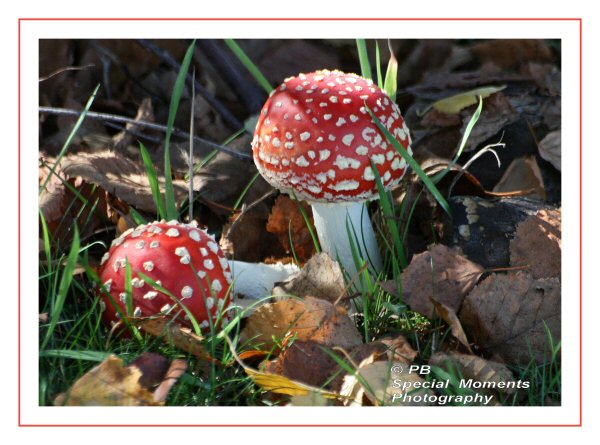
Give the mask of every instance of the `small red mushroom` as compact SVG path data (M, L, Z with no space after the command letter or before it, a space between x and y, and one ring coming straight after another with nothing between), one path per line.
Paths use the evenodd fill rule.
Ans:
M378 169L385 189L389 190L397 186L408 168L406 162L376 125L367 109L371 109L381 122L410 153L410 135L399 109L386 93L371 81L354 74L323 70L286 79L272 94L263 107L256 128L252 145L255 163L260 173L270 184L286 193L292 194L311 203L317 231L323 250L338 258L348 272L356 272L346 228L347 222L357 235L357 243L363 258L369 260L375 271L381 270L381 260L373 231L364 202L379 198L372 161Z
M214 238L192 224L182 224L175 221L167 222L162 221L139 226L134 229L129 229L113 241L109 250L102 258L99 274L104 290L100 292L102 298L103 318L106 323L112 326L119 321L119 314L105 292L109 293L122 312L126 315L126 259L129 263L132 271L131 283L133 307L133 316L138 317L152 316L163 313L175 316L182 325L191 326L190 319L179 303L185 306L203 329L209 327L209 317L216 318L219 312L226 309L229 303L229 288L232 281L228 263ZM143 280L139 274L144 274L173 295L177 300L159 290Z

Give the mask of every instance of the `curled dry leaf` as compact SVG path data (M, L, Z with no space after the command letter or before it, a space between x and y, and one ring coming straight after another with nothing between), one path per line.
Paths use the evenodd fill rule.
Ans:
M321 253L312 257L305 265L299 274L290 279L276 286L273 290L273 295L283 297L291 295L302 298L310 296L328 301L334 303L339 300L345 293L345 287L343 275L339 264L335 261L326 253ZM349 307L348 300L341 300L345 307Z
M146 353L128 366L124 366L123 360L113 355L109 356L106 360L77 380L67 392L57 395L54 404L58 406L134 406L163 405L169 390L186 368L185 360L175 360L172 366L167 369L165 365L165 359L155 354ZM159 383L158 392L152 393L153 387Z
M493 191L497 193L511 193L518 192L522 196L527 196L534 199L546 200L546 190L541 171L535 156L531 156L521 157L513 160L506 170L498 183L494 186Z
M431 300L432 298L453 310L458 311L464 297L476 284L484 270L481 266L468 260L453 250L443 245L439 244L433 246L430 250L414 256L409 266L402 274L402 291L400 295L405 303L413 310L422 313L431 319L434 315L434 305ZM383 286L385 290L391 293L399 293L393 281L387 281Z
M159 338L164 337L165 341L172 344L176 347L197 357L208 360L213 360L207 351L204 344L204 338L197 335L188 328L184 328L172 322L172 319L165 317L154 317L150 318L142 318L130 319L141 329L149 334Z
M464 381L468 383L469 380L483 383L482 389L477 390L487 393L505 392L513 395L522 384L522 382L517 381L510 370L504 364L490 360L486 360L476 356L451 352L449 353L435 353L430 357L429 364L441 368L454 375L461 375Z
M371 355L360 363L355 375L345 375L340 394L347 398L344 404L364 406L368 405L381 406L416 406L431 405L424 396L434 394L432 390L420 387L425 381L416 373L409 373L407 367L403 362L375 361L375 356Z
M467 337L465 333L458 317L455 311L447 306L433 299L432 298L432 302L435 308L436 313L450 326L452 335L465 347L468 352L472 354L472 351L469 344Z
M242 341L249 341L258 344L267 349L275 344L273 338L281 339L288 333L297 336L297 340L311 340L329 346L338 346L346 349L362 343L361 337L356 327L343 308L333 306L330 302L312 297L301 299L292 298L267 304L261 306L247 318L246 325L241 333Z
M526 364L533 358L538 364L550 359L552 351L549 350L550 334L554 345L560 343L561 331L561 311L560 282L557 278L543 279L535 279L528 274L519 272L508 274L492 274L484 280L466 297L459 315L463 326L479 349L489 354L496 353L510 364Z
M148 177L142 163L138 163L116 152L108 150L101 150L94 152L81 152L69 154L64 157L62 163L62 169L65 174L71 177L78 176L90 183L99 185L105 190L121 199L130 205L141 211L152 213L156 213L156 207L153 199ZM181 180L174 180L173 184L176 201L187 195L187 184ZM159 185L164 194L164 177L159 176Z
M305 202L298 203L286 195L280 195L277 199L271 211L266 227L267 231L276 235L279 241L284 248L287 254L291 254L293 249L299 262L305 262L313 255L315 248L311 235L303 216L299 208L299 204L303 207L307 215L311 214L309 205ZM291 235L291 244L290 241L290 233Z
M518 225L514 237L510 242L511 266L528 265L528 270L534 278L546 278L555 277L560 278L561 268L561 209L556 209L541 210L536 214L529 217Z
M560 129L549 133L542 139L538 145L539 155L545 160L551 163L557 170L561 171L561 131Z

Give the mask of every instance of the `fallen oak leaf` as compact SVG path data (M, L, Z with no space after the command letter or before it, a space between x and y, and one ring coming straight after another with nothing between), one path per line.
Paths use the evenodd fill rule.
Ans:
M464 297L470 292L486 269L460 255L454 250L440 244L436 244L427 251L414 256L411 262L402 274L402 293L398 294L395 282L391 281L384 282L382 286L386 292L399 296L413 310L421 313L429 318L433 318L435 308L431 298L457 312L460 307Z
M466 335L458 317L455 311L442 303L439 302L432 298L432 302L435 308L436 313L450 326L452 335L463 345L470 354L473 354Z
M337 393L328 391L302 383L294 381L278 374L266 373L250 367L244 364L236 352L234 347L231 341L227 335L223 334L224 339L225 339L236 362L243 368L246 373L254 382L265 390L270 392L292 396L297 396L313 394L315 393L329 399L339 399L341 396Z
M466 297L459 314L461 323L479 349L489 354L496 353L510 364L520 364L529 363L532 358L540 364L550 360L555 352L549 348L549 335L554 345L560 344L561 324L561 286L558 278L535 279L529 274L518 272L506 274L492 274L484 280Z
M189 328L184 328L174 323L172 319L164 316L157 317L129 318L130 322L149 334L159 338L164 337L166 342L171 343L176 347L193 355L199 358L220 363L217 359L212 358L204 345L204 338L194 333Z
M429 365L438 367L454 375L460 375L464 381L470 381L479 382L483 384L479 391L494 395L494 400L499 392L504 392L511 395L522 387L523 383L517 380L505 364L475 356L453 352L445 353L439 352L433 354L429 360Z
M137 363L145 362L141 369L133 363L125 367L123 360L111 354L108 358L79 378L67 392L59 394L53 403L57 406L158 406L163 405L169 390L173 385L178 377L185 371L185 362L178 361L175 365L179 372L170 374L168 385L163 386L158 394L151 392L149 387L144 384L144 368L147 374L154 372L150 363L163 363L160 361L144 358ZM155 376L145 383L148 383L155 380Z
M312 340L327 346L338 346L346 349L362 343L361 337L355 325L347 315L344 309L329 302L318 298L307 297L303 299L291 298L271 303L264 304L256 309L246 320L246 324L240 335L241 341L251 341L261 345L264 350L276 345L273 339L282 339L289 333L296 336L297 340Z
M299 273L288 280L277 284L273 290L273 295L282 298L287 298L291 295L301 298L306 297L313 297L323 299L335 304L346 292L346 288L343 275L338 262L332 259L330 255L326 253L320 253L315 255L307 262Z

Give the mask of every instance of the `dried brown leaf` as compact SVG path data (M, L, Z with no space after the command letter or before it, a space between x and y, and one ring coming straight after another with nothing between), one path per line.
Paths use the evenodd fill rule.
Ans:
M62 162L62 171L69 176L78 176L90 183L99 185L105 190L139 210L155 214L156 210L147 174L142 165L116 152L108 150L103 150L90 153L82 152L66 155ZM187 195L187 186L184 180L173 180L176 201ZM159 184L164 194L164 178L159 176Z
M549 133L542 139L538 145L539 155L545 160L549 162L559 171L561 171L561 129L554 131Z
M473 353L470 347L467 337L465 333L458 317L455 311L447 306L433 299L432 299L435 309L436 313L450 326L452 335L464 346L469 353Z
M493 189L494 192L499 193L522 192L522 196L526 196L531 198L544 200L546 197L546 192L542 174L535 156L527 156L514 159L508 167L500 180Z
M517 226L514 237L510 242L511 266L527 265L529 271L534 278L545 278L556 277L560 279L561 267L561 209L540 210L537 214L528 217Z
M347 349L355 345L362 343L360 334L352 321L347 315L345 310L339 307L334 307L331 303L324 300L311 297L303 299L292 298L262 305L248 317L246 325L241 333L242 342L252 339L253 343L261 344L265 348L274 345L273 338L281 340L288 332L297 336L297 340L311 340L329 346L337 346Z
M492 274L480 283L465 299L459 315L462 325L479 349L488 354L496 353L510 364L527 364L532 358L541 363L550 357L548 330L555 345L561 340L561 309L560 282L557 278L535 279L524 272L505 274Z
M372 355L361 362L357 370L360 378L355 375L345 375L340 395L347 397L345 405L357 405L361 406L372 405L378 406L383 405L390 406L416 406L431 405L432 403L423 400L403 399L405 395L417 396L434 395L432 389L417 388L425 381L416 373L409 373L406 365L401 362L375 361L375 357ZM395 384L399 379L405 387Z
M180 326L172 322L172 319L165 317L156 317L154 318L132 319L142 330L156 337L164 337L166 341L173 344L178 348L202 359L213 360L207 351L204 344L204 338L197 335L189 329Z
M470 261L448 247L439 244L433 246L430 250L414 256L411 262L402 275L402 297L404 302L413 310L420 312L430 318L434 317L434 306L430 298L432 298L457 312L465 295L473 288L484 271L482 267ZM391 281L384 284L384 289L391 293L396 293L395 283Z
M65 393L59 394L54 403L58 406L133 406L156 405L163 404L154 400L153 394L140 383L142 372L139 368L132 366L125 367L122 360L112 354L109 358L77 380L71 388Z
M266 228L271 233L277 236L278 240L284 248L287 254L291 254L292 248L300 262L305 262L315 253L315 247L311 235L303 216L299 208L299 204L286 195L280 195L277 199L270 213ZM300 202L306 213L310 215L310 205L304 202ZM292 239L290 243L290 231Z
M519 386L519 383L505 364L490 360L486 360L480 357L473 355L462 354L453 352L445 353L434 353L430 358L429 364L443 369L454 374L460 374L464 380L471 380L487 384L493 389L488 389L484 387L478 391L489 393L497 393L499 390L508 394L514 394Z
M278 285L273 290L273 295L282 297L292 295L300 298L310 296L326 300L333 303L339 300L345 294L345 288L344 279L339 264L335 261L326 253L321 253L314 256L305 264L300 273L289 280ZM343 300L343 303L348 304L347 300Z

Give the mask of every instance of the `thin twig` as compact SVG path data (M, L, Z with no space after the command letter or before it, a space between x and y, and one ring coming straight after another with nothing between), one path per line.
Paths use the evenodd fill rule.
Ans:
M167 126L149 122L112 114L93 112L90 111L86 114L86 118L96 119L108 121L133 124L135 126L145 127L151 129L163 132L167 132ZM252 160L251 154L236 151L203 138L194 135L194 141L219 150L241 160ZM39 113L58 115L65 115L78 117L83 112L77 110L62 108L47 107L39 106ZM189 133L173 127L172 134L182 138L189 138Z
M192 76L193 80L192 85L192 99L191 103L190 124L189 151L189 158L188 162L189 170L189 183L188 196L189 203L188 207L189 211L189 220L192 221L193 219L193 161L194 126L195 102L195 68L194 66Z
M189 74L187 76L187 80L195 83L196 88L201 96L206 100L213 109L221 115L226 123L234 129L238 129L243 127L242 123L225 107L201 84L196 80L192 80ZM154 43L146 39L137 39L137 42L144 48L150 51L156 55L178 72L180 69L181 65L171 54Z
M45 76L39 78L39 83L46 81L55 76L64 72L85 70L89 68L95 67L95 65L93 64L87 64L89 65L81 66L68 66L60 68L56 70Z

